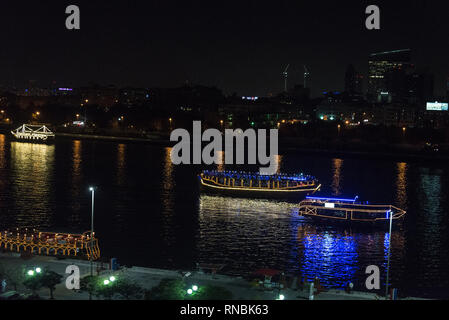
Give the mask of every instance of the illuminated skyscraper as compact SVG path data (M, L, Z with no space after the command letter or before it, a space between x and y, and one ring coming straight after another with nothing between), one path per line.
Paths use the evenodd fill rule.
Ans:
M406 49L402 50L398 50L370 54L369 58L368 83L368 99L372 101L377 101L379 102L387 100L391 101L392 97L398 94L398 88L405 86L405 73L410 66L411 53L411 49Z

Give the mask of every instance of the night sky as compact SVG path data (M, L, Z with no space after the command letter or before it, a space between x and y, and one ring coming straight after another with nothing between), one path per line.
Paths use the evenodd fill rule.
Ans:
M48 86L53 79L60 85L74 86L94 83L151 87L177 87L188 81L195 84L217 86L228 94L235 92L242 95L264 95L280 92L283 86L282 71L290 62L290 84L301 83L304 63L310 69L312 76L312 92L315 96L324 90L342 90L344 86L344 72L350 62L361 72L366 72L368 54L372 52L409 48L413 50L413 59L419 67L428 67L436 75L435 84L436 94L442 95L445 91L445 79L449 74L449 6L446 1L264 1L118 1L16 1L3 2L0 11L1 44L0 49L0 84L21 86L34 79L40 86ZM370 4L377 4L381 10L381 31L370 31L365 28L365 7ZM79 5L81 12L81 31L70 31L65 28L65 7L71 4Z

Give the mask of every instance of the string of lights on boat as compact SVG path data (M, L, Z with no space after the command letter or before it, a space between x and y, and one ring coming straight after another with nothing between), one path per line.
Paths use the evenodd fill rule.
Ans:
M262 174L240 171L226 171L208 170L204 170L202 173L209 176L221 177L237 179L250 179L284 181L311 181L315 180L315 177L308 175L304 175L303 173L297 174L286 174L264 175L260 175Z

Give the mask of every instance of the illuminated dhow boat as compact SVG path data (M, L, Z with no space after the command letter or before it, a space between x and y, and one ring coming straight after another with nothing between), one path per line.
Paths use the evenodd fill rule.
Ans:
M365 223L389 223L390 218L395 221L403 219L406 213L406 211L391 205L371 205L367 203L364 204L357 201L358 197L351 199L330 198L310 197L306 197L306 199L300 202L299 211L299 215L317 220L331 222L329 221L352 223L350 222Z
M44 125L37 125L23 124L22 126L11 132L13 136L17 139L22 141L35 142L47 142L55 137L55 134L51 131Z
M200 185L202 190L221 194L247 197L282 198L288 198L293 197L297 199L302 196L313 194L322 187L314 177L301 174L293 175L280 174L272 175L261 175L257 173L252 173L229 171L220 172L218 171L203 171L199 176Z

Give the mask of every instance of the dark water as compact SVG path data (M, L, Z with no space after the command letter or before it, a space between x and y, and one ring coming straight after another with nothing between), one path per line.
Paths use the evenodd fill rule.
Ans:
M197 262L227 264L223 272L244 275L260 268L273 268L299 274L310 279L318 275L327 286L340 287L351 281L362 289L366 278L364 272L367 265L379 265L383 277L386 269L389 240L388 230L355 230L313 225L298 217L296 204L279 201L228 198L199 194L196 175L202 168L198 166L173 166L170 161L170 149L142 144L123 144L110 142L59 140L53 146L12 142L6 136L0 135L0 227L31 226L44 230L71 231L87 231L90 227L90 194L87 188L92 184L99 186L96 194L95 227L104 257L118 257L122 264L172 268L193 268ZM408 211L403 227L393 229L391 244L391 283L404 293L417 296L449 297L449 220L448 209L449 169L445 167L392 161L349 158L337 159L321 156L284 154L278 158L280 170L286 172L303 172L317 176L324 185L321 194L349 197L356 195L373 203L393 204Z

